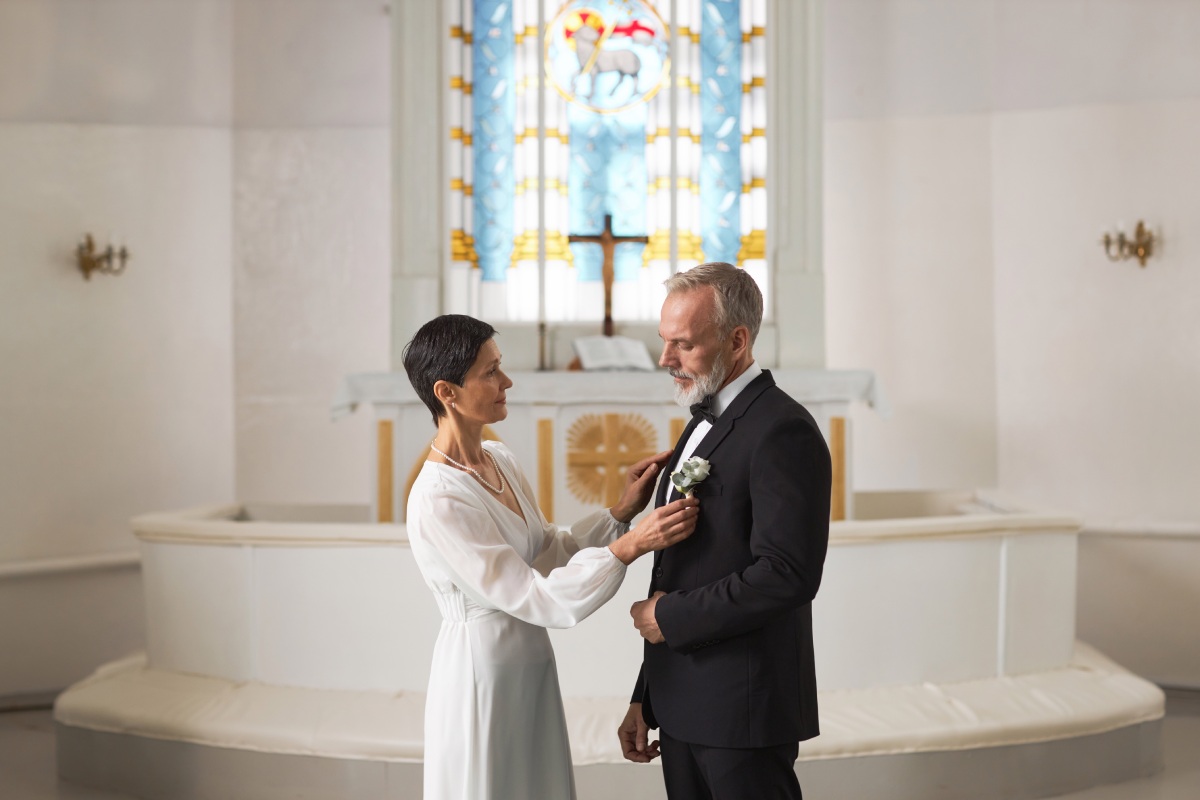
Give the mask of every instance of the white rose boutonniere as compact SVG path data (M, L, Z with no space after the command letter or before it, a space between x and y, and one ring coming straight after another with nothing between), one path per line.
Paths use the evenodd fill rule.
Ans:
M676 471L671 474L671 482L679 492L690 498L696 487L708 477L711 469L711 463L705 459L693 456L682 463Z

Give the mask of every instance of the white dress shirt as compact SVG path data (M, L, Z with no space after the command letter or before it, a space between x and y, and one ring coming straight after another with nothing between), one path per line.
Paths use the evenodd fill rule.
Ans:
M712 412L714 417L718 417L731 405L734 400L763 370L753 361L743 373L720 390L712 402ZM713 426L708 420L704 419L697 424L688 440L685 444L678 463L681 463L692 455L704 437Z

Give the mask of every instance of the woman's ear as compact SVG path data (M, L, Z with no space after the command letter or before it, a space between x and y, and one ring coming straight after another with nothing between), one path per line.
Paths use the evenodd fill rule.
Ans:
M455 387L446 380L439 380L434 384L433 389L435 397L439 400L447 411L454 406L455 396Z

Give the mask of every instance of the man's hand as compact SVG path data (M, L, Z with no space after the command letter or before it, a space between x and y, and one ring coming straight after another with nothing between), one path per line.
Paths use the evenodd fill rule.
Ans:
M660 597L664 596L666 592L658 591L647 600L635 602L632 606L630 612L635 625L642 637L652 644L661 643L665 640L656 621L655 612L656 605Z
M648 742L648 728L642 715L642 703L632 703L623 721L618 730L618 736L624 758L633 762L642 763L648 763L659 756L659 741Z

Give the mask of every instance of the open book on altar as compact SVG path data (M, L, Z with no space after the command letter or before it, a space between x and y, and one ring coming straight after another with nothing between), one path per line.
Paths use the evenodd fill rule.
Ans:
M610 336L597 335L578 338L574 342L574 348L584 371L654 371L655 365L645 344L639 340L623 336Z

